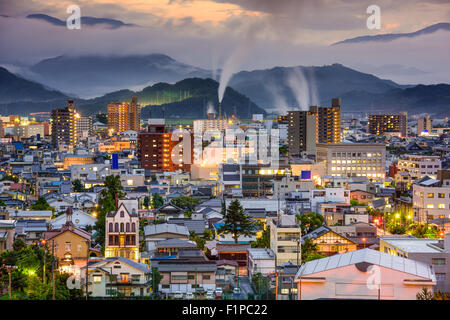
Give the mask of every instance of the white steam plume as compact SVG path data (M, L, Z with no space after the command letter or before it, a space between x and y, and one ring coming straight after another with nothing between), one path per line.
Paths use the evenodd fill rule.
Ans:
M293 94L301 110L306 110L310 107L309 91L309 87L307 82L301 69L299 68L294 68L290 73L287 78L287 83Z
M256 26L250 25L247 31L247 35L237 48L229 57L226 61L221 71L218 92L219 103L222 102L223 97L227 86L232 76L238 69L241 65L246 56L248 55L252 48L255 42L255 33L257 29Z
M211 101L208 101L207 106L207 114L212 113L216 113L215 109Z
M288 110L288 104L286 100L283 95L279 92L279 87L277 86L272 82L269 83L265 85L265 86L272 96L274 104L274 109L280 114L286 114Z

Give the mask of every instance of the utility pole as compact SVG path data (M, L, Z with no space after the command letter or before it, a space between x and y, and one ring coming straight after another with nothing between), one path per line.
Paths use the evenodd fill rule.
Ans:
M54 240L52 240L52 300L55 300L55 274L54 270L55 264L54 249Z
M89 256L90 240L86 240L87 245L86 256L86 263L85 280L85 284L86 296L86 300L88 300L88 293L89 295L88 288L88 268Z

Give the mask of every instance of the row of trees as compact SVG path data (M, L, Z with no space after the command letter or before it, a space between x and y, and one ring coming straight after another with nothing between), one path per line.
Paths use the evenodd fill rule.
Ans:
M22 239L16 239L13 245L13 250L7 251L3 251L0 255L0 266L5 265L17 266L17 269L11 271L11 287L14 298L21 299L33 299L37 300L52 299L53 290L52 279L52 262L55 261L54 269L55 279L55 299L60 300L77 299L82 296L81 290L74 289L68 290L66 283L69 275L58 271L57 259L55 259L47 247L43 248L36 245L26 245ZM0 291L8 290L9 277L7 272L4 268L0 268Z

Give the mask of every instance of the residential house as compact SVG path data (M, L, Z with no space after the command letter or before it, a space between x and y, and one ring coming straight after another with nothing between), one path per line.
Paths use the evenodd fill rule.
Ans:
M311 239L313 243L317 245L318 253L328 256L357 250L357 243L347 238L346 237L331 230L330 227L322 226L303 236L302 237L302 244L307 239Z

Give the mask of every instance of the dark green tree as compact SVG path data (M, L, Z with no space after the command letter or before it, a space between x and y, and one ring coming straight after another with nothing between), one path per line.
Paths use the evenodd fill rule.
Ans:
M152 270L151 276L152 286L153 298L158 292L158 288L159 284L162 279L162 276L159 271L157 267L152 267L151 272Z
M268 277L263 276L262 274L258 272L252 276L252 284L255 290L255 293L259 295L260 299L270 288L270 278Z
M254 224L252 220L245 212L238 199L231 202L225 213L224 218L224 223L218 230L218 234L231 234L233 238L235 243L238 243L238 239L240 235L248 236L252 236L256 234L255 228Z
M144 208L149 209L150 207L150 198L149 196L145 196L142 203Z
M195 206L201 202L201 200L200 199L184 196L180 196L171 200L171 203L183 209L190 211L194 210Z
M152 208L158 208L164 205L164 200L160 194L156 193L154 193L152 197Z
M84 192L85 190L83 183L78 179L75 179L72 183L73 188L73 192Z
M323 225L324 221L323 215L312 212L311 213L303 214L297 214L296 217L300 224L302 236L308 233L313 231Z
M0 207L6 207L7 206L1 198L0 201Z
M313 243L313 240L309 238L305 238L301 246L301 261L304 262L324 257L324 256L318 253L318 248L317 244Z
M55 211L55 209L48 204L47 200L43 197L39 197L37 201L28 208L31 210L39 210L37 211L44 210L48 210Z

